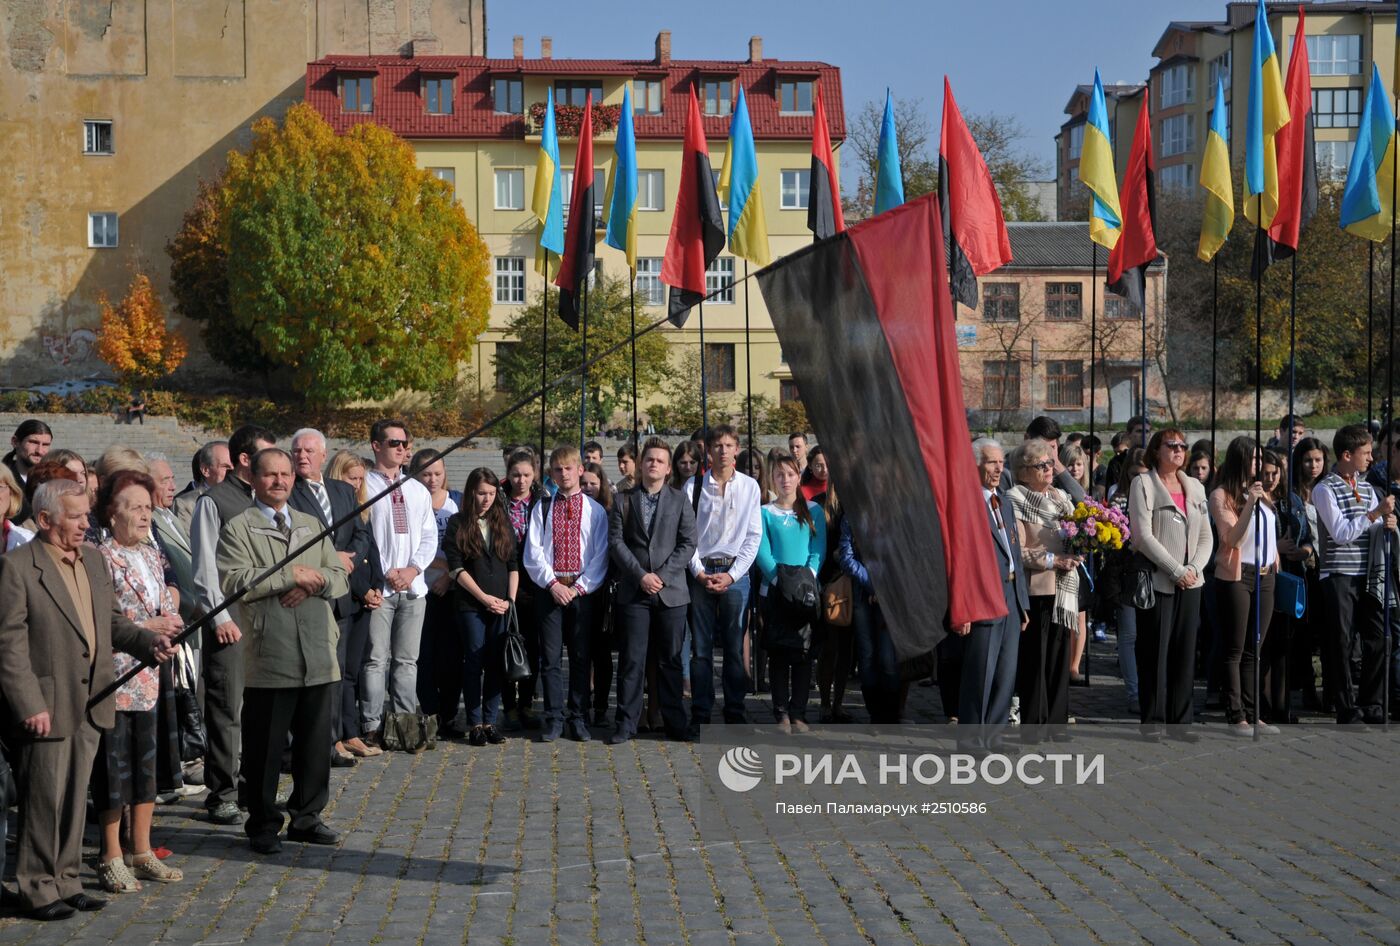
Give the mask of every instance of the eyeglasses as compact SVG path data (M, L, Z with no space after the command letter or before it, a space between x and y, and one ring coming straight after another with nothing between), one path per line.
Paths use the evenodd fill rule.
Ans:
M1054 465L1052 461L1048 460L1044 460L1038 463L1028 464L1028 467L1034 469L1041 471L1052 470Z
M389 439L382 442L385 447L392 448L408 448L411 442L409 439Z
M1174 451L1180 450L1181 451L1185 451L1187 447L1186 443L1182 441L1168 441L1163 444L1165 447Z

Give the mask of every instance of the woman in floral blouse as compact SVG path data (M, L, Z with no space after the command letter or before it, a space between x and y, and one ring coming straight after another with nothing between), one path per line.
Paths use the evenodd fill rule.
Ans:
M147 667L116 691L116 727L102 735L90 785L102 833L98 877L105 889L116 894L141 890L140 879L158 882L181 881L183 873L162 863L152 851L150 837L157 786L157 708L160 686L158 670ZM182 629L175 590L165 583L165 560L158 547L149 541L155 484L148 474L133 470L121 470L103 480L96 513L108 536L97 546L111 573L116 600L128 618L159 634L176 634ZM120 835L123 808L130 807L130 868L124 860ZM118 678L137 665L137 659L115 651L112 657Z

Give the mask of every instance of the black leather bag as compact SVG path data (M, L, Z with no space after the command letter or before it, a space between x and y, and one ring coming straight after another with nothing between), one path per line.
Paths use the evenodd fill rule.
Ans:
M525 641L520 629L517 611L513 602L507 614L507 630L503 648L505 677L513 683L533 676L534 672L529 662Z
M1129 567L1128 580L1124 588L1127 598L1123 603L1140 610L1150 610L1156 605L1156 594L1153 582L1154 565L1148 559L1139 553L1134 555L1133 560Z
M173 690L178 728L178 745L181 762L192 762L202 758L207 751L207 737L204 719L198 701L196 689L197 674L193 650L187 645L182 644L177 653L177 665L174 669L174 685Z
M796 651L807 656L814 650L814 627L821 614L821 593L817 579L806 566L778 565L775 581L769 589L764 625L763 644L766 649Z

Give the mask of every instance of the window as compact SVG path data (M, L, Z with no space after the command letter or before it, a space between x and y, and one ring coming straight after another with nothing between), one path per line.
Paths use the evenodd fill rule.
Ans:
M731 114L732 81L728 79L704 80L702 86L702 107L704 115L715 115L723 116Z
M1020 408L1020 365L1018 361L987 361L983 363L983 410L998 411L1015 410Z
M111 121L96 120L84 121L84 154L109 155L113 153L113 125Z
M520 115L523 111L523 83L521 79L499 78L493 81L493 111L499 114L513 114Z
M780 112L786 114L811 114L813 109L813 84L811 80L783 80L778 83L779 91Z
M448 185L452 197L455 201L455 169L448 167L429 167L426 170L435 177Z
M495 257L495 303L500 304L523 304L526 300L525 273L525 257Z
M1046 283L1045 292L1046 315L1048 319L1061 321L1078 320L1082 318L1082 287L1080 283Z
M348 112L373 113L373 76L349 77L341 77L341 87L342 111Z
M638 199L637 206L639 210L648 211L661 211L665 209L664 170L639 170L637 175L638 191Z
M705 364L706 384L709 392L733 392L736 388L735 344L731 343L705 343Z
M652 306L665 305L667 300L666 289L660 278L663 259L658 257L638 257L637 262L637 270L635 288L637 296L643 305Z
M1361 71L1361 37L1358 33L1348 35L1318 35L1306 37L1310 69L1313 76L1326 75L1359 75Z
M555 99L557 105L571 105L581 107L585 105L590 93L594 105L601 104L603 99L601 82L597 80L581 79L583 80L555 80Z
M593 190L595 227L602 228L603 202L606 192L606 173L595 168ZM567 227L570 212L574 173L573 168L563 171L561 183L564 222Z
M793 209L804 210L808 208L808 197L810 182L810 169L805 169L781 170L780 203L780 209Z
M1227 51L1209 62L1209 87L1212 95L1219 81L1223 81L1224 90L1228 94L1231 88L1232 55L1230 50Z
M706 300L718 304L732 304L734 300L733 284L734 280L734 257L717 257L706 271L706 296L714 295Z
M88 214L88 246L95 248L112 248L118 246L118 225L117 214L113 212L97 212Z
M495 184L495 210L524 210L524 169L514 169L497 169L494 174Z
M800 393L797 384L794 380L788 379L779 381L779 404L786 404L800 400Z
M1069 158L1072 160L1080 158L1082 152L1085 127L1084 122L1071 127L1068 132L1068 138Z
M1361 113L1361 90L1356 88L1348 89L1314 89L1313 94L1313 113L1315 128L1359 128Z
M1193 164L1177 164L1162 168L1159 174L1159 179L1163 188L1180 189L1185 189L1193 187L1197 181Z
M1047 362L1047 409L1079 409L1083 407L1083 361L1052 360Z
M1317 141L1315 145L1317 172L1320 179L1329 180L1342 180L1346 178L1355 147L1355 142L1347 141Z
M1190 64L1182 63L1162 71L1159 77L1159 84L1161 91L1161 107L1166 108L1189 103L1194 101L1194 70Z
M1104 309L1106 317L1110 319L1138 319L1139 313L1128 301L1125 296L1106 290L1104 297Z
M639 79L633 81L633 94L634 108L637 113L656 115L662 113L663 101L662 82L658 80L645 80Z
M427 113L434 114L450 115L453 111L453 93L454 77L426 77L423 82L423 92Z
M1161 123L1161 156L1167 157L1190 152L1194 146L1194 114L1181 114L1164 119Z
M1008 322L1019 322L1019 284L1006 282L983 282L983 301L984 321L993 322L1001 321Z
M497 342L495 346L494 360L495 370L495 390L501 392L509 390L506 375L507 368L517 356L519 342Z

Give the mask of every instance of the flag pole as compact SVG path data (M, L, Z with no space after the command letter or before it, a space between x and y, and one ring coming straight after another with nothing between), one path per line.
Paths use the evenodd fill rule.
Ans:
M1374 367L1373 345L1374 271L1374 243L1368 239L1368 263L1367 328L1367 384L1365 424L1369 427L1373 414L1373 381Z
M1091 308L1090 367L1090 385L1088 431L1091 438L1095 435L1096 381L1097 333L1097 244L1091 237ZM1098 452L1090 460L1091 490L1093 485L1092 478L1094 468L1097 464ZM1109 485L1105 482L1105 491Z
M1218 251L1213 255L1212 310L1211 376L1210 440L1212 456L1211 467L1214 467L1217 450L1216 441L1217 437L1218 375L1217 371L1218 359L1218 294L1219 258Z
M1255 467L1254 482L1262 483L1263 450L1262 433L1262 290L1263 266L1256 266L1255 278L1256 284L1255 405ZM1255 567L1253 608L1254 614L1253 640L1254 716L1251 736L1253 741L1259 741L1259 709L1261 704L1259 655L1260 647L1261 613L1259 605L1261 598L1261 570ZM1255 563L1259 562L1263 553L1263 504L1256 504L1254 517ZM1256 253L1262 249L1265 236L1262 224L1262 194L1256 196Z
M705 350L704 331L703 299L698 305L699 332L700 342L700 385L702 416L702 431L708 436L708 421Z
M746 257L744 261L745 295L745 344L746 366L747 420L748 430L748 450L754 450L754 430L751 345L750 321L749 261Z
M540 446L538 461L541 468L545 463L546 427L546 415L548 386L548 318L549 308L548 251L545 249L545 278L542 327L541 390L539 442Z
M632 446L635 451L640 448L639 412L638 407L637 355L636 346L635 272L633 272L629 285L630 328L632 333L631 352L632 435Z
M1396 441L1391 426L1394 419L1394 396L1396 288L1396 272L1397 209L1395 204L1399 183L1394 172L1392 178L1392 212L1389 309L1388 316L1388 346L1386 392L1383 413L1383 429L1389 436L1387 442L1393 454ZM1391 598L1394 588L1392 535L1383 537L1383 566L1384 570L1383 595L1384 655L1384 683L1382 697L1382 728L1388 732L1390 727L1391 656L1392 652L1392 612ZM1395 111L1398 129L1400 127L1400 92L1396 92ZM1394 481L1395 471L1387 455L1386 473L1389 479Z
M585 430L586 424L588 376L588 322L589 294L588 283L592 273L583 275L583 300L581 320L582 324L582 355L583 369L581 373L580 390L580 437L579 441L581 454L586 438Z

